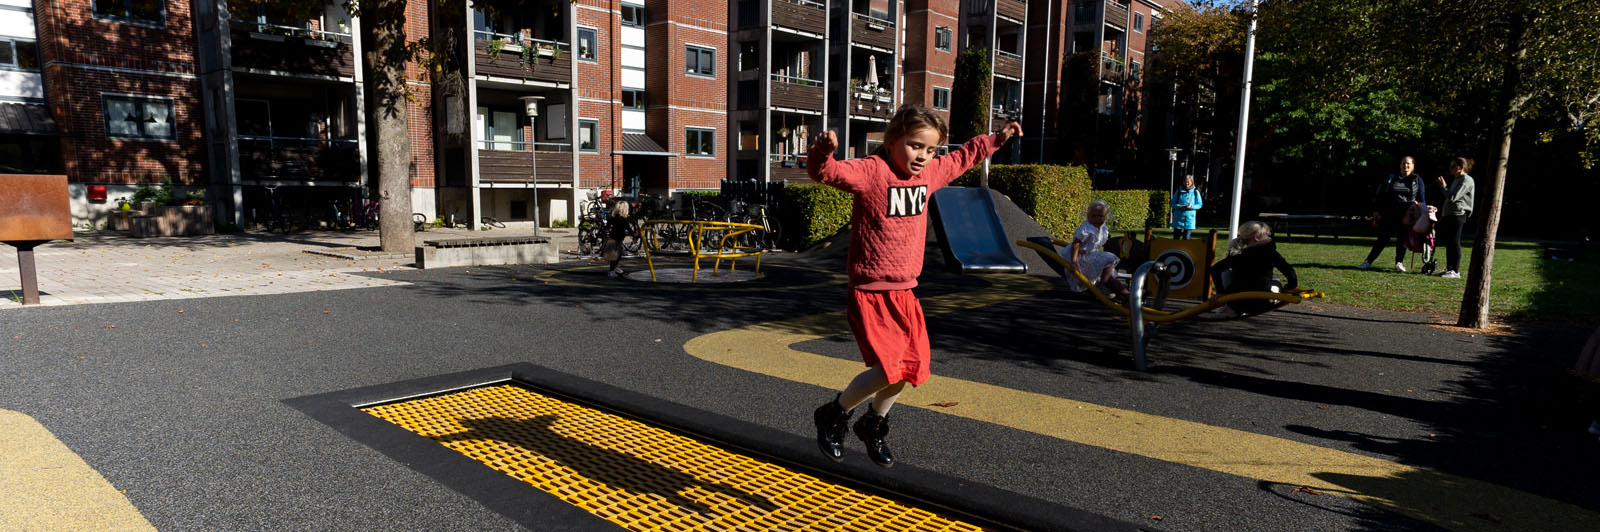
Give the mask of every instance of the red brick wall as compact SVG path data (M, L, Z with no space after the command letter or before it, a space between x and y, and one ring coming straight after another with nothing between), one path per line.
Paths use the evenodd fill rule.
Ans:
M714 128L714 157L673 157L668 162L668 186L672 188L716 188L728 172L727 162L732 146L727 117L729 84L734 53L729 43L727 3L707 0L660 0L647 4L652 22L665 21L669 23L647 27L647 86L652 102L647 118L652 136L658 140L664 140L668 152L686 153L686 127ZM685 74L685 48L688 43L716 49L715 79Z
M953 84L953 77L960 30L958 20L959 0L909 0L904 4L905 14L904 52L903 61L906 74L902 91L903 102L929 107L933 105L933 87L950 88ZM949 28L952 33L951 51L942 51L935 48L935 31L940 26ZM937 111L947 122L950 114L946 111ZM952 99L959 96L952 94Z
M609 155L612 150L621 148L620 113L620 75L618 65L621 26L619 17L615 12L621 5L614 0L578 0L574 5L576 25L595 28L597 32L596 62L577 61L576 93L578 98L579 118L597 120L597 153L581 153L579 160L580 187L612 187L621 185L621 157Z
M433 137L432 102L431 86L427 75L416 61L407 61L405 77L412 95L407 104L407 128L411 143L411 174L410 179L412 187L434 187L440 177L436 172ZM406 24L407 42L417 43L430 34L429 13L430 5L440 9L433 0L408 0L406 10Z
M195 39L189 1L167 0L164 21L160 26L96 18L90 0L59 0L35 3L36 28L45 65L46 95L54 116L64 133L71 135L62 139L63 166L72 183L131 183L169 178L184 184L206 184L199 81L195 77ZM115 139L107 137L102 99L104 93L172 99L174 139Z

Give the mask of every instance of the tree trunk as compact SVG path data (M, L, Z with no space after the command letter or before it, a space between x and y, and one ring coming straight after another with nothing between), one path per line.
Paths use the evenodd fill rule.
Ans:
M1493 181L1488 188L1489 200L1472 249L1466 287L1458 320L1458 326L1469 328L1483 328L1489 324L1489 313L1493 259L1510 154L1517 119L1527 98L1520 94L1521 87L1522 64L1527 52L1523 39L1527 21L1522 16L1513 20L1509 41L1512 45L1508 53L1500 99L1503 116L1500 148L1496 157Z
M410 177L411 155L407 123L407 91L405 76L408 55L405 28L405 0L368 0L368 6L363 11L373 32L375 45L366 54L376 106L374 126L376 140L381 249L387 252L411 252L414 247Z

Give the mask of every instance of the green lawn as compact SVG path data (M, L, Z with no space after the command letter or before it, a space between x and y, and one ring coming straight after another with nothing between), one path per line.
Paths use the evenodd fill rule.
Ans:
M1291 238L1278 238L1278 250L1296 269L1301 286L1325 291L1329 297L1324 302L1376 309L1431 312L1442 315L1440 319L1452 319L1459 313L1471 243L1463 242L1463 279L1446 279L1419 274L1420 258L1409 252L1406 262L1409 274L1393 271L1393 248L1386 249L1370 271L1357 269L1376 238L1369 235L1340 236L1337 240L1325 235L1319 238L1296 235ZM1600 245L1588 245L1583 258L1575 262L1545 260L1547 244L1501 240L1496 244L1490 313L1498 318L1600 323L1600 249ZM1226 229L1219 230L1219 257L1225 255ZM1441 246L1437 254L1441 271L1445 265L1445 254ZM1572 247L1564 244L1552 244L1556 247Z

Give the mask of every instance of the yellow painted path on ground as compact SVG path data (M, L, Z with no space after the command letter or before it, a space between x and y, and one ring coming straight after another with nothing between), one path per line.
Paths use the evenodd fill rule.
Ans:
M1001 425L1067 441L1289 486L1303 486L1346 497L1460 531L1600 530L1600 515L1573 505L1489 483L1381 459L1255 433L1109 407L973 381L936 376L914 393L960 404L932 411ZM840 388L863 369L860 362L798 351L791 345L849 332L845 313L841 311L759 324L704 335L688 341L684 347L688 354L717 364L830 389ZM1049 290L1051 285L1031 276L991 277L991 288L923 299L925 314L934 315L997 304ZM921 407L903 400L905 406Z
M0 410L0 530L28 530L51 531L80 530L113 531L151 531L155 530L121 492L34 419L19 412Z

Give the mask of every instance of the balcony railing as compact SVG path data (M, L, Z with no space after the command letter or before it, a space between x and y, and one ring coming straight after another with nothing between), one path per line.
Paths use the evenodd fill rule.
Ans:
M819 112L823 110L824 89L822 81L779 74L770 74L771 83L769 95L772 106L786 107L795 109Z
M1020 80L1023 74L1023 63L1022 56L1002 50L996 50L996 55L993 68L993 73L997 75L1001 75Z
M571 47L569 43L537 39L505 40L498 34L491 34L494 39L477 39L474 50L478 74L512 78L524 78L555 82L571 82Z
M877 17L870 14L856 13L852 13L853 17L856 19L864 21L869 24L873 24L885 27L892 27L896 24L891 20Z
M895 39L894 22L869 15L860 13L852 13L851 25L851 39L856 42L887 50L893 50L895 46Z
M347 44L352 44L352 35L348 32L340 32L312 29L302 26L291 26L268 22L237 20L229 20L230 28L239 29L270 37L274 36L304 38L322 41L329 41Z
M826 26L827 16L824 4L809 0L774 0L771 4L771 20L774 25L787 27L820 35L826 32Z
M547 142L503 141L485 139L479 141L479 149L501 151L513 151L528 152L530 143L535 151L541 152L572 152L572 147L570 143Z
M360 178L359 161L357 157L357 141L352 139L332 139L256 136L242 136L238 138L241 177L246 180L354 181Z
M777 74L771 74L770 76L773 81L778 82L804 86L819 87L823 85L823 81L800 77Z

